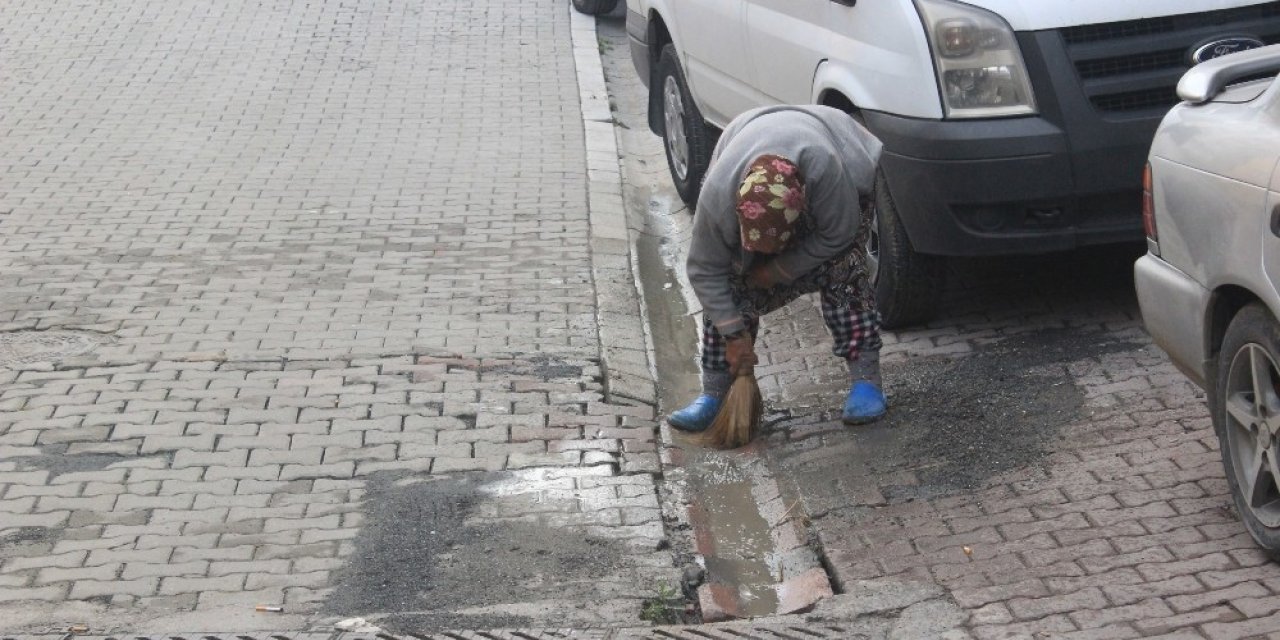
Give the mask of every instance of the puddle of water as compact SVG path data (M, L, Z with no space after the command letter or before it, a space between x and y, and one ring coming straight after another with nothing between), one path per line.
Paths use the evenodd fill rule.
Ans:
M619 132L625 177L624 192L633 226L638 229L636 255L658 374L659 411L664 414L689 402L700 392L698 353L700 324L695 314L701 309L683 269L692 229L692 215L671 186L660 139L648 132L646 117L647 97L625 55L606 56L605 65L611 100L617 105L616 117L625 125ZM695 496L715 551L705 555L706 581L737 587L740 613L751 617L774 615L778 607L776 590L780 569L771 528L754 496L769 494L772 486L758 455L704 449L690 438L677 433L675 445L683 451L687 495ZM600 21L601 36L625 53L626 36L623 24Z
M75 330L21 330L0 332L0 367L28 364L39 362L54 362L73 357L89 354L100 345L109 344L114 341L112 336L98 332Z
M694 474L691 484L705 510L707 525L715 542L715 552L705 558L709 579L734 585L738 590L741 613L748 617L768 616L777 612L778 600L774 586L779 580L771 560L774 556L774 544L769 532L769 524L760 513L753 497L751 481L745 476L739 481L721 482Z
M708 450L690 441L676 441L685 454L690 494L695 495L705 514L705 524L713 541L714 552L704 556L708 582L731 585L737 589L741 614L750 617L772 616L777 610L775 552L769 524L761 514L753 494L753 475L743 470L738 454ZM658 375L659 410L665 413L695 397L700 390L699 370L697 362L698 336L695 323L688 318L690 290L682 281L683 253L667 234L676 227L663 217L671 215L666 203L650 199L645 233L638 240L638 259L654 342Z

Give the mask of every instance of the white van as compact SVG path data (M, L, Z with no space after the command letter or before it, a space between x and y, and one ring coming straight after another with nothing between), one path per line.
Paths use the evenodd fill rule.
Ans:
M1280 0L627 0L627 25L635 67L650 89L650 129L664 137L671 174L681 197L694 203L718 130L747 109L777 103L819 103L842 108L862 122L886 144L877 196L878 233L868 249L877 257L877 291L886 326L899 326L929 317L941 288L942 257L1045 252L1142 238L1142 174L1152 136L1163 115L1177 102L1176 83L1192 65L1211 58L1280 41Z

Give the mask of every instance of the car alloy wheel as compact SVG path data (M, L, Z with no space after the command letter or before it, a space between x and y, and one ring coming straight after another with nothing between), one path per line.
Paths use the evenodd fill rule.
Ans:
M1280 431L1280 369L1266 348L1256 343L1247 343L1238 349L1231 362L1223 397L1222 409L1225 426L1225 445L1231 448L1232 469L1245 505L1260 524L1270 528L1280 527L1280 461L1277 441Z
M873 201L869 209L871 217L869 234L864 245L867 258L868 281L874 288L878 283L881 256L880 247L879 214Z
M669 75L665 81L663 91L663 107L666 142L672 163L672 167L679 180L687 180L689 165L689 150L684 121L684 106L679 85L675 77Z
M664 142L664 153L676 192L691 211L696 210L697 200L716 140L718 132L705 122L688 88L674 44L667 44L661 49L649 94L650 113L657 116L656 124L660 126Z

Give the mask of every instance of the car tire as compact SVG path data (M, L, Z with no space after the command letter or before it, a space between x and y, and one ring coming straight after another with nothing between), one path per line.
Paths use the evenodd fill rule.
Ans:
M659 118L668 165L673 182L680 197L691 208L695 207L703 179L709 163L716 136L715 130L706 123L693 100L673 45L668 44L662 49L651 90L657 92L655 104L661 109Z
M873 214L876 218L867 249L872 267L871 280L876 291L876 298L881 317L882 328L898 329L929 320L936 315L944 283L944 260L940 257L917 253L912 246L882 172L877 171Z
M573 0L572 4L576 10L584 14L591 15L603 15L612 12L618 3L618 0Z
M1245 307L1232 320L1227 329L1217 362L1215 379L1210 392L1210 405L1214 427L1218 438L1224 467L1236 509L1250 536L1273 560L1280 560L1280 472L1276 472L1280 450L1280 386L1280 325L1263 305L1255 303ZM1256 390L1261 388L1264 402L1256 402ZM1265 431L1265 444L1258 434Z

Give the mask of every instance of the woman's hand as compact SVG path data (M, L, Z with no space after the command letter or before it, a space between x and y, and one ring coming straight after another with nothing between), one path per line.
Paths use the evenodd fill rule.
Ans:
M777 284L772 259L755 264L749 271L746 278L746 283L749 287L757 289L767 289L771 288Z

